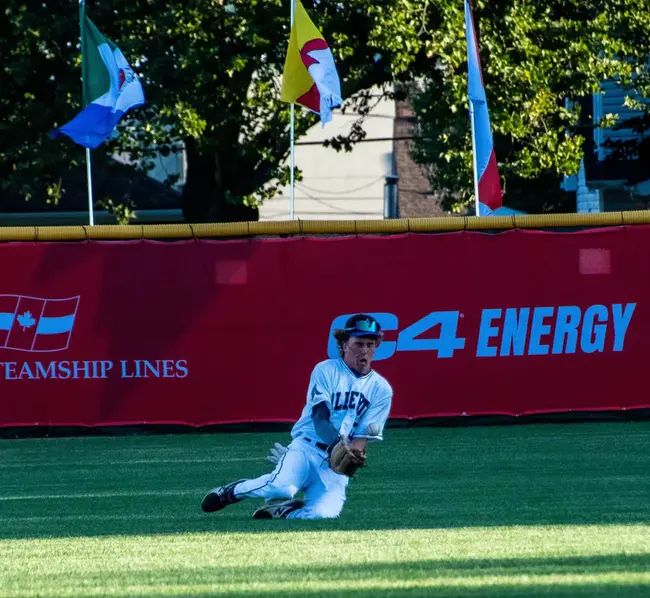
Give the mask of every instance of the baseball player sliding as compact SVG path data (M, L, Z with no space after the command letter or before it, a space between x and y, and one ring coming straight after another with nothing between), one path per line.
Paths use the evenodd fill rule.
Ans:
M348 319L344 328L334 331L341 358L325 360L316 365L310 377L306 404L299 419L291 430L292 442L285 448L277 442L268 459L277 465L272 472L253 479L243 479L212 489L203 499L201 507L204 512L214 512L247 498L264 498L266 503L254 512L254 519L314 519L339 517L346 499L346 489L349 479L359 468L366 466L366 443L383 440L383 430L391 408L393 392L387 380L371 368L373 356L383 337L380 325L373 317L365 314L356 314ZM299 492L303 492L303 499L295 498Z

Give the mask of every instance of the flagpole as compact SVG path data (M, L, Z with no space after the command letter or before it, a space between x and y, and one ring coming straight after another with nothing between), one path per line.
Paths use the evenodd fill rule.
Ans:
M294 152L294 106L295 105L291 104L290 109L291 118L290 133L290 219L293 220L294 218L294 163L295 159Z
M468 97L471 126L472 152L473 175L475 199L475 215L480 216L479 203L479 193L477 167L476 149L475 134L475 121L473 101Z
M87 100L85 91L86 87L86 81L87 73L85 69L86 66L83 61L84 51L84 33L85 11L85 0L79 0L80 12L80 42L82 58L82 102L84 109L87 104ZM86 147L86 163L87 185L88 198L89 216L89 222L90 226L94 226L93 199L91 165L91 156L90 149Z
M89 225L92 226L94 225L93 198L92 184L91 165L91 156L90 149L86 147L86 162L88 198L89 220Z
M290 220L294 220L294 167L295 163L294 144L294 127L295 117L294 104L291 102L290 109ZM290 13L290 27L293 29L295 9L295 0L290 0L291 4Z

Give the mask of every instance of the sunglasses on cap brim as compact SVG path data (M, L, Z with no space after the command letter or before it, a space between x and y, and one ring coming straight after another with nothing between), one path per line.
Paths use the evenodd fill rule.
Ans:
M345 331L351 333L362 333L376 335L380 335L379 328L377 321L361 320L356 322L353 326L344 328Z

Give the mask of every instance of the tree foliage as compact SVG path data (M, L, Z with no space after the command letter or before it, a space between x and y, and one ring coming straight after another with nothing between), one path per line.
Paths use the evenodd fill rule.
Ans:
M288 172L283 163L289 148L289 105L279 102L279 86L289 35L289 0L90 0L86 12L104 34L120 46L143 81L147 103L122 119L118 137L93 152L95 169L101 169L112 152L125 152L148 168L156 151L166 155L184 147L187 153L187 177L183 192L183 210L188 221L255 219L255 206L287 182ZM612 77L634 92L648 95L650 41L645 0L476 0L474 12L489 109L506 204L531 212L557 209L561 176L576 173L590 136L581 99L598 90L600 81ZM302 0L305 7L330 44L341 77L344 97L363 116L371 101L365 91L378 84L391 93L394 83L422 82L413 100L418 122L415 158L429 169L432 187L443 195L447 209L462 210L472 202L471 140L467 104L466 53L463 0ZM0 25L0 184L3 196L38 197L53 202L66 193L65 174L83 169L84 151L67 139L50 140L48 131L72 118L81 109L80 64L76 2L5 0ZM361 121L347 137L334 137L327 144L344 151L366 136ZM627 157L648 156L647 142L618 144L613 155ZM318 121L316 117L298 108L296 115L297 138ZM647 131L647 114L633 125ZM121 198L102 198L115 208ZM612 125L616 115L608 115L606 124Z
M249 219L255 215L251 208L259 200L273 195L289 176L281 165L289 149L289 105L280 101L280 81L289 35L289 2L280 0L96 0L87 4L87 14L102 32L122 49L143 82L147 104L126 116L119 127L120 136L95 151L97 168L108 153L122 150L148 167L155 151L166 155L184 146L187 152L187 177L183 193L183 209L189 221ZM2 112L0 156L2 187L27 198L37 189L46 186L54 198L61 191L61 175L69 169L83 167L83 150L68 141L48 139L48 131L72 118L80 108L80 64L76 3L6 0L0 40L2 54L0 108ZM421 16L416 4L407 0L303 0L304 5L332 48L342 84L344 98L356 97L362 114L368 98L361 92L375 85L387 85L409 71L423 54L419 31ZM318 120L314 115L297 108L295 127L298 137ZM346 139L334 139L331 144L345 148ZM363 137L362 129L356 128L357 139Z
M554 209L561 200L559 185L563 175L576 174L584 151L591 151L585 144L592 134L581 115L582 98L598 91L602 80L615 78L633 92L648 91L648 58L650 54L650 31L647 26L647 4L642 0L491 0L474 2L474 16L496 154L499 163L505 204L535 212ZM448 209L462 210L473 201L472 154L467 98L467 77L463 3L455 0L437 0L429 4L427 50L433 64L414 100L421 138L416 145L416 160L429 167L432 186L443 195Z
M53 200L59 195L61 176L67 169L81 166L82 152L50 140L47 135L58 119L61 124L66 116L72 116L74 107L78 107L80 94L80 66L75 36L74 12L76 7L62 3L21 2L11 0L4 5L0 26L0 54L2 61L0 68L0 187L4 197L14 194L29 201L34 194L42 195L47 189L47 197Z

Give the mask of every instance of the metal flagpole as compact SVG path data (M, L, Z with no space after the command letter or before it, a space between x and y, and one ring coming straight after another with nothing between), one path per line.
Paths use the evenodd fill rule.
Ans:
M84 31L85 13L85 0L80 0L80 41L82 57L82 99L83 107L86 107L85 86L86 88L87 67L84 62L83 58L85 53ZM87 183L88 198L89 218L90 227L94 225L93 200L91 166L91 156L90 149L86 147L86 161Z
M479 203L479 194L478 181L477 164L476 153L475 130L474 105L472 100L468 98L471 124L472 152L473 175L475 196L475 215L480 216Z
M294 159L295 161L294 152L294 106L292 103L290 107L291 115L290 138L290 219L293 220L294 218Z
M294 220L294 166L295 162L294 147L294 104L291 102L290 109L290 220ZM293 28L295 8L295 0L291 0L290 19L291 30Z
M89 222L90 226L94 225L93 198L92 184L91 165L91 156L90 149L86 147L86 162L88 198L89 218Z

